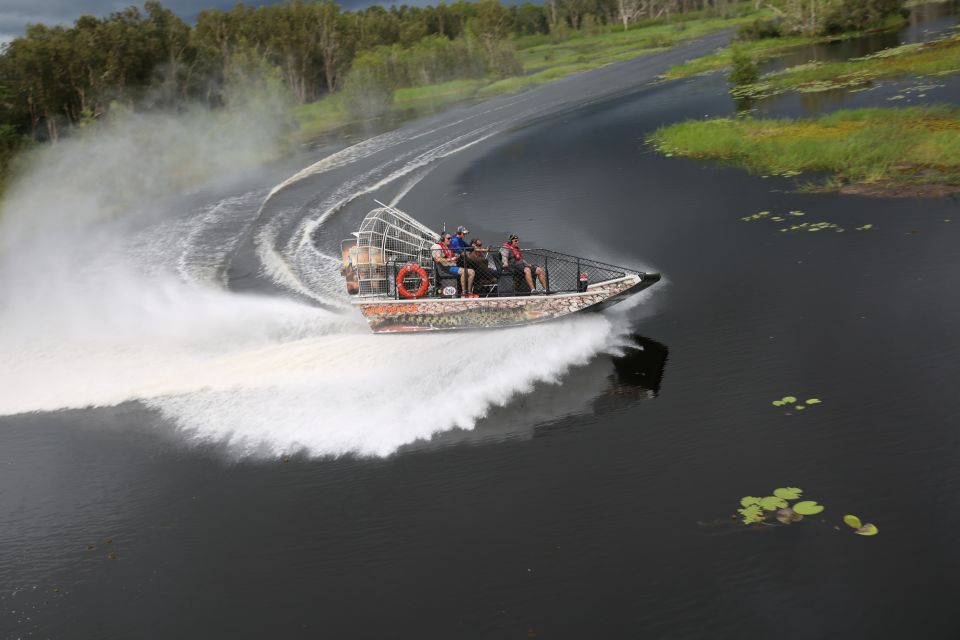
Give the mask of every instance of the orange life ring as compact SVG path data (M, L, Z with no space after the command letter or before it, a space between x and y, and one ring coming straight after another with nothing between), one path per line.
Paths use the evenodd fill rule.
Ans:
M396 277L397 290L401 297L406 299L423 297L426 293L429 287L429 278L425 270L419 264L411 263L401 268ZM404 283L405 278L412 272L420 276L421 282L419 289L415 292L410 292L406 287Z

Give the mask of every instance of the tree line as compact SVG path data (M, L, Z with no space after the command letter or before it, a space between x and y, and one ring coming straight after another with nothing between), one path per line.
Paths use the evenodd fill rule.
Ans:
M66 129L95 121L117 103L136 109L174 107L185 100L200 101L214 108L227 102L226 87L231 77L268 69L276 73L297 103L309 102L343 88L356 60L366 60L362 75L391 75L391 84L432 82L452 78L515 74L519 69L508 42L512 36L559 33L580 28L587 21L593 24L624 24L729 4L733 0L550 0L544 5L503 6L498 0L463 1L427 7L395 6L346 11L330 0L251 7L240 4L229 10L205 10L192 26L154 0L149 0L142 10L134 6L102 18L83 16L69 27L34 24L0 51L0 124L31 139L56 141ZM396 60L406 57L427 62L416 71Z
M777 37L781 35L795 33L810 36L835 34L852 31L861 31L880 24L889 17L908 14L905 0L781 0L781 2L767 5L778 16L772 20L761 20L740 31L741 35L750 38Z
M31 141L56 141L67 131L92 123L118 105L132 110L169 109L199 103L215 109L231 102L231 85L238 79L280 83L296 103L307 103L345 89L358 105L370 104L370 95L391 93L394 89L462 78L501 77L522 73L513 45L515 37L539 35L557 42L578 31L613 30L699 11L721 16L739 0L547 0L542 4L503 5L497 0L460 1L421 7L398 5L347 11L330 0L297 0L258 8L239 4L229 10L204 10L191 26L156 0L148 0L142 10L133 6L101 18L83 15L70 27L35 24L0 50L0 176L14 150ZM755 8L769 6L780 14L775 29L806 32L824 31L840 21L861 26L903 8L903 0L745 0Z

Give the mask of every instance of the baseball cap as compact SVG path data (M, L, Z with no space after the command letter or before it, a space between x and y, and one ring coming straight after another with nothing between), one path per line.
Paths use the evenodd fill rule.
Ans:
M461 225L462 226L458 226L457 231L457 233L469 233L469 230L465 227Z

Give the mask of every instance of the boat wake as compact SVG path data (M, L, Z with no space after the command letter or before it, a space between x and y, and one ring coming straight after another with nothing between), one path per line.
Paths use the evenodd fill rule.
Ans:
M545 382L558 382L568 370L627 345L630 326L626 313L572 317L561 322L486 333L372 336L362 318L346 305L335 256L314 240L326 221L359 196L394 184L398 200L443 158L495 135L516 118L478 124L456 122L446 129L380 136L326 158L272 188L264 175L247 176L247 188L227 185L214 197L203 191L180 197L184 157L201 163L212 158L241 157L266 143L247 134L209 139L193 133L210 124L199 116L157 132L155 120L139 117L48 150L9 192L0 219L0 284L5 294L0 306L0 359L0 416L139 402L165 416L183 437L195 442L220 443L239 456L304 452L309 455L389 455L402 446L454 429L470 429L493 409ZM232 257L250 238L259 262L257 277L271 284L245 294L231 290L228 274ZM324 176L319 200L278 208L264 206L292 186ZM150 155L124 142L142 135L149 128ZM109 166L91 169L90 157L109 159ZM221 163L220 176L244 168Z

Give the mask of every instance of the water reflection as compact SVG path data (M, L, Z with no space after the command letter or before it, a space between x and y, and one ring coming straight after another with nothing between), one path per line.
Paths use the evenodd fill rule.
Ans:
M466 443L486 443L517 439L529 439L557 432L583 428L594 423L604 414L632 404L656 398L660 390L669 352L666 346L652 339L634 334L629 337L629 343L619 355L602 354L587 364L571 371L561 379L562 384L538 384L531 390L523 392L503 407L495 407L471 431L457 430L441 433L427 442L418 442L407 446L402 450L417 450ZM592 415L592 419L581 419L572 424L565 418Z

